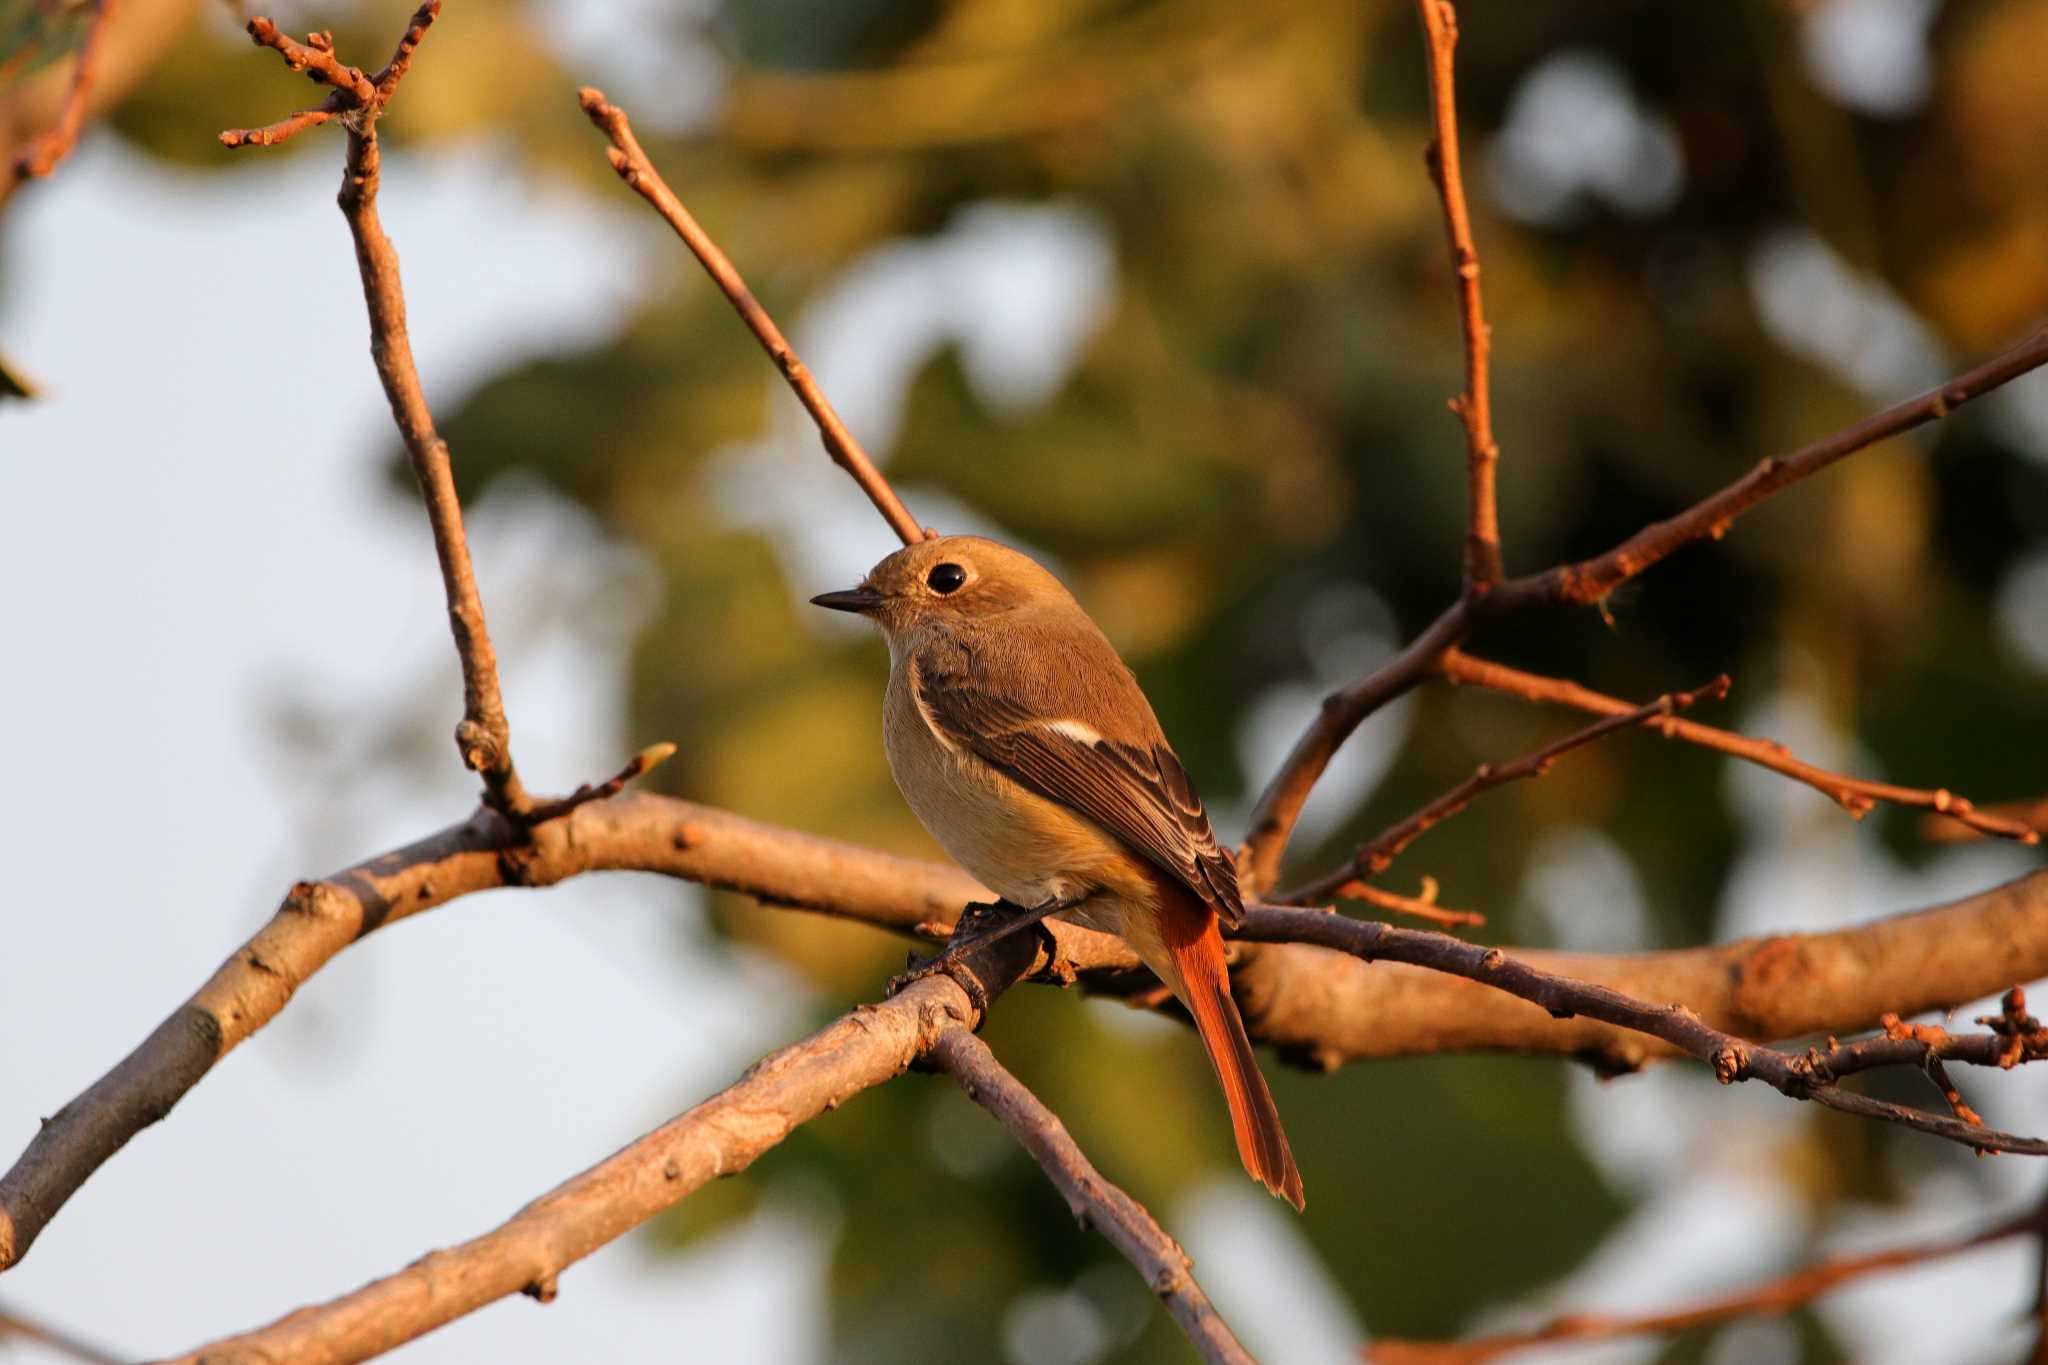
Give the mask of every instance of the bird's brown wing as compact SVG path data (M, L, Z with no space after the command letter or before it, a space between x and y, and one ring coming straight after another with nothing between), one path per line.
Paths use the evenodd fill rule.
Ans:
M1038 710L957 670L930 665L914 669L912 680L920 706L944 739L973 753L1031 791L1088 817L1168 873L1232 926L1243 920L1243 906L1233 860L1217 843L1211 824L1183 766L1162 738L1141 744L1104 737L1082 717L1041 717Z

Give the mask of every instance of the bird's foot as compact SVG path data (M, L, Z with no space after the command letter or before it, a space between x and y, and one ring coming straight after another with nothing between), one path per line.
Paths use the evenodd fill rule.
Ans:
M1049 957L1053 954L1053 940L1041 921L1079 902L1053 899L1037 907L1022 907L1003 899L992 903L970 903L964 908L946 948L931 958L919 960L913 955L907 969L887 982L886 993L892 997L915 982L935 974L947 975L966 992L979 1016L985 1016L990 1003L987 989L975 973L964 965L966 956L1026 928L1037 928Z

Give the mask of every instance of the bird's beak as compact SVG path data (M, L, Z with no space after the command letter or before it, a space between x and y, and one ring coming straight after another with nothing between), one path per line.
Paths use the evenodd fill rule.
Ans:
M851 589L828 592L813 597L809 600L814 605L835 610L866 614L881 604L882 596L868 585L863 584Z

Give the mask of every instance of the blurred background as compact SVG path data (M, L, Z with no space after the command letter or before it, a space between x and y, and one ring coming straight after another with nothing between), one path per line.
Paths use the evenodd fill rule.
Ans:
M720 296L609 169L572 92L600 84L740 268L923 522L1018 542L1060 570L1134 666L1227 838L1322 694L1382 660L1457 592L1463 497L1459 332L1426 143L1423 49L1408 4L1190 0L451 0L389 117L384 216L402 255L420 367L454 454L527 781L563 791L663 738L681 746L653 786L808 831L934 855L890 785L878 736L885 653L856 624L803 606L893 547ZM463 817L472 793L447 740L461 701L426 530L369 364L355 267L333 202L339 133L230 155L214 135L318 102L219 2L121 0L97 124L68 163L0 208L0 353L40 396L0 407L0 574L9 584L0 702L0 829L13 891L0 974L0 1145L11 1158L48 1114L115 1061L267 915L284 887ZM1593 552L1779 453L1988 355L2048 312L2048 0L1465 6L1457 88L1489 319L1509 570ZM0 1288L0 1302L130 1354L162 1353L255 1324L473 1234L877 988L905 948L876 932L658 882L609 877L467 901L364 943L90 1183ZM1640 1311L1753 1282L1825 1254L1965 1231L2042 1193L2041 1171L1669 1068L1604 1084L1557 1060L1425 1057L1312 1076L1268 1065L1311 1195L1298 1219L1241 1179L1200 1049L1181 1027L1076 993L1018 990L986 1033L1109 1175L1162 1215L1252 1349L1271 1361L1339 1361L1370 1336L1442 1336L1527 1324L1565 1307ZM1702 719L1776 737L1819 764L1998 802L2048 787L2048 377L2036 373L1938 426L1856 456L1584 612L1535 616L1490 635L1481 652L1638 700L1732 671L1734 697ZM400 1352L407 1360L1168 1361L1187 1350L1130 1268L1072 1221L1033 1163L950 1087L914 1076L869 1094L565 1277L557 1303L504 1302ZM1982 889L2041 863L2015 846L1929 843L1913 817L1882 809L1859 825L1809 789L1643 735L1620 735L1483 802L1415 845L1386 883L1487 913L1489 940L1627 952L1846 923ZM1570 1361L2003 1361L2027 1342L2033 1254L2017 1241L1840 1292L1787 1318L1551 1354ZM1331 767L1289 856L1297 880L1470 772L1580 724L1508 698L1433 688L1375 716ZM4 107L63 80L61 13L7 0ZM288 28L332 27L344 58L381 64L410 6L366 0L268 10ZM1995 1127L2048 1130L2048 1089L2027 1072L1961 1078ZM1872 1082L1897 1099L1933 1100L1912 1075Z

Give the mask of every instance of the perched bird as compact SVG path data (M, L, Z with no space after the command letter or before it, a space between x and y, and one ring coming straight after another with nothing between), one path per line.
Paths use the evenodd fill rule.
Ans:
M862 614L878 624L887 641L892 663L884 710L884 738L892 774L915 815L960 865L1015 906L1054 912L1121 937L1188 1009L1223 1087L1241 1160L1250 1174L1299 1209L1304 1205L1301 1178L1229 987L1219 921L1238 923L1244 912L1233 859L1218 846L1203 806L1137 682L1097 626L1057 579L1029 557L985 538L957 536L916 543L881 560L857 587L812 598L815 605Z

